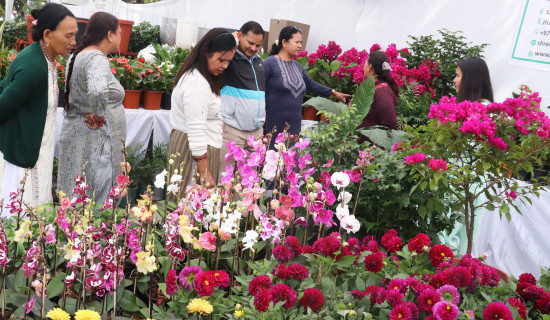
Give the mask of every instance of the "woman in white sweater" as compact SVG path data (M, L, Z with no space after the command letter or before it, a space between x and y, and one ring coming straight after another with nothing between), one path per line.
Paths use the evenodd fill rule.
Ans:
M190 181L194 166L196 165L200 178L197 182L209 187L214 187L217 180L219 161L219 152L222 145L222 122L220 112L220 100L219 95L222 85L222 74L235 54L236 44L234 37L223 28L215 28L208 32L198 43L184 62L175 79L172 97L172 109L170 118L173 129L170 136L169 155L176 154L175 162L168 167L172 170L177 169L183 180L182 187L186 186Z

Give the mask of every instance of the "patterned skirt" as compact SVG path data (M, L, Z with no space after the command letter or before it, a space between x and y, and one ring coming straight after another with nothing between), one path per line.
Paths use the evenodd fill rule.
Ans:
M168 164L168 167L172 175L174 169L178 169L178 173L182 176L183 183L180 184L180 196L183 196L185 187L191 183L191 178L197 173L196 164L191 153L189 146L188 135L184 132L174 129L171 132L168 152L169 158L175 160L172 165ZM208 164L210 172L214 181L217 181L219 171L220 149L209 145L207 147ZM167 198L173 201L175 198L171 195ZM172 155L177 155L173 158L170 158Z

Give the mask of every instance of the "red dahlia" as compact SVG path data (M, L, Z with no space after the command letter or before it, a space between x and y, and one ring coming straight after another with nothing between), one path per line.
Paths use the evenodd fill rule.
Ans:
M258 276L257 276L253 279L252 280L249 285L249 293L254 296L262 290L260 289L269 289L273 284L269 276L265 275L260 275Z
M334 259L335 255L335 251L336 252L340 251L341 245L341 241L333 235L329 235L329 236L320 239L315 242L313 246L314 250L315 250L325 256L333 257Z
M289 248L292 253L294 257L301 255L303 253L303 249L298 239L294 236L287 236L285 240L285 245Z
M304 294L303 296L300 300L301 305L307 310L308 306L312 311L317 312L321 309L324 304L324 296L320 290L314 288L304 289Z
M389 251L388 249L390 240L395 236L397 236L397 231L393 229L390 229L382 236L381 240L381 244L385 249Z
M513 297L510 298L505 301L513 307L517 309L519 315L522 319L526 319L526 306L522 303L520 299Z
M447 283L456 287L467 287L471 283L472 277L471 273L465 267L459 266L455 266L444 271L444 276L447 281Z
M386 301L393 307L395 307L403 302L403 297L405 296L398 291L400 290L388 290L386 293Z
M419 233L409 241L408 246L408 250L411 252L415 252L419 253L423 251L423 247L425 246L429 246L431 242L429 236L423 233Z
M390 320L405 320L412 319L413 315L411 310L410 307L402 303L403 304L396 305L389 314Z
M381 304L385 301L386 293L384 289L380 287L373 285L366 287L365 293L366 295L370 295L370 299L371 305L372 305L376 304L374 303Z
M534 285L536 285L536 279L532 274L528 273L524 273L519 276L518 282L525 282Z
M496 319L503 320L513 320L513 317L509 307L504 304L500 302L492 302L484 309L483 314L483 319L486 320L492 320Z
M289 278L293 278L302 281L308 277L309 277L309 273L308 269L304 266L300 264L292 264L286 268L286 276Z
M199 295L204 297L207 296L211 296L213 292L214 288L214 279L212 278L211 273L205 272L203 272L196 275L194 281L194 285L196 290Z
M532 286L534 286L526 282L519 282L516 289L516 293L518 293L522 299L527 300L531 300L529 299L529 295L526 291L527 288Z
M166 279L166 292L168 295L172 295L174 293L178 290L177 279L176 274L176 270L171 269L168 273Z
M375 273L377 273L381 271L383 266L383 262L382 255L378 253L373 253L366 256L364 261L366 270Z
M432 247L432 248L429 253L430 260L432 265L437 267L439 264L450 259L453 260L454 256L450 248L449 248L445 245L441 244L437 244Z
M229 275L224 271L220 270L216 270L214 271L207 271L207 273L209 273L212 278L214 286L223 287L228 287L230 281L229 280Z
M270 289L271 295L271 299L273 302L275 304L281 301L286 301L283 306L288 309L292 308L295 304L297 299L297 295L295 291L286 284L277 284Z
M283 245L276 245L273 250L272 252L275 258L283 262L287 262L291 260L293 256L292 252L288 248Z
M256 310L260 312L265 312L268 310L270 301L272 297L269 289L262 288L257 294L254 299L254 305Z
M435 304L436 303L440 301L440 296L437 292L437 291L431 289L427 289L418 296L418 303L421 310L428 313L432 313L432 309Z
M543 314L550 314L550 295L548 295L536 300L536 304L535 305L537 310L538 310Z

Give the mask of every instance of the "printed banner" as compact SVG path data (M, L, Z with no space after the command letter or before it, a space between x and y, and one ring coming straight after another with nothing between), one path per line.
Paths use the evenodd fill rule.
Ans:
M550 0L527 0L520 24L519 29L514 46L512 56L512 64L524 67L550 71Z

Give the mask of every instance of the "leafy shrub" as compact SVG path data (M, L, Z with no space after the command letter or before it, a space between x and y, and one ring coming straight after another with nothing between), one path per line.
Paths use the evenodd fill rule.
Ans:
M129 52L138 52L149 45L155 43L160 43L160 26L152 26L149 22L145 21L131 27L132 31L129 42Z

